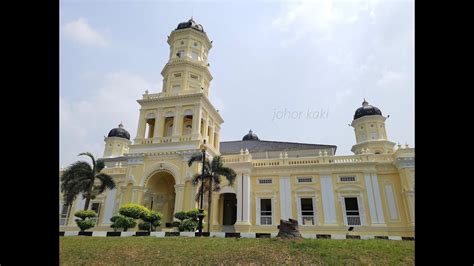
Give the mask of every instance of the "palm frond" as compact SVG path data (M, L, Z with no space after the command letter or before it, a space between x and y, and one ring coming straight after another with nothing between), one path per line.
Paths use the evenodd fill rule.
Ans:
M101 173L96 175L96 178L100 180L101 184L98 187L98 194L100 194L106 190L106 189L110 189L111 190L115 188L116 186L116 185L112 177L111 176L104 173Z
M105 167L105 165L104 161L99 159L99 160L96 161L96 173L100 173Z
M196 153L192 154L188 161L188 165L189 167L195 162L202 162L202 153Z
M234 170L230 168L226 167L223 167L216 169L215 173L221 176L223 176L229 181L229 185L232 186L235 180L236 176L236 174Z
M92 165L95 169L96 163L95 159L92 153L88 152L84 152L82 153L81 153L77 156L87 156L91 158L92 162Z

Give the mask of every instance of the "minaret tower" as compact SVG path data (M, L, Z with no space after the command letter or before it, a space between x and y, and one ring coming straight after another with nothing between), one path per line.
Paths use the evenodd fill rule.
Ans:
M170 146L170 150L189 149L198 148L205 139L211 154L217 154L219 150L219 138L220 126L224 121L208 98L212 76L209 70L208 57L209 50L212 48L212 44L202 26L198 24L191 18L186 22L182 22L171 33L167 40L170 47L169 59L161 72L163 83L161 93L151 94L146 91L138 102L141 106L137 134L134 140L133 150L138 152L147 145L146 150L150 151L150 146L160 146L162 151L164 146Z
M388 118L383 116L379 108L368 104L368 102L364 99L361 107L357 109L354 115L354 119L350 125L354 128L356 139L356 144L352 147L351 151L357 154L371 153L380 154L392 153L394 149L395 143L388 140L385 127L385 120Z
M131 143L130 139L130 135L128 131L124 129L123 123L120 123L117 128L113 128L109 133L107 137L104 138L105 146L103 156L105 158L118 157L122 156L129 151L129 146Z

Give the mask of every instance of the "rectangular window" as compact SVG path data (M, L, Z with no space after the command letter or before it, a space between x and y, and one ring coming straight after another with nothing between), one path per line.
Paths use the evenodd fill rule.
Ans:
M193 79L198 80L198 76L193 74L190 74L190 77Z
M263 225L271 225L272 223L272 208L271 199L261 199L260 202L260 217L261 221L260 224Z
M312 177L298 177L297 179L298 183L311 183L312 181Z
M347 223L349 225L361 225L361 222L359 210L358 201L356 197L346 197L345 199L344 197L345 208Z
M181 77L181 73L176 73L175 72L174 77L179 78L177 77Z
M194 51L192 51L192 59L194 60L198 60L198 53Z
M185 51L186 50L179 50L177 54L178 57L180 58L184 58L186 56Z
M301 210L302 224L305 225L313 225L315 224L314 219L314 212L313 199L311 198L301 198L301 202L300 200L301 206Z
M91 208L91 210L95 211L97 215L96 216L95 218L91 218L91 219L96 221L96 225L98 221L98 218L100 214L101 203L92 203Z
M374 133L371 133L371 138L374 139L378 139L378 134L376 132L372 132Z
M69 211L69 205L65 204L63 204L60 214L60 225L65 225L67 224L67 220Z
M354 182L356 181L356 177L354 176L342 176L344 177L340 177L340 181L343 182Z
M176 85L172 85L172 90L171 91L172 93L177 92L180 90L180 85L178 84L174 84Z
M260 179L258 180L259 184L272 184L272 179L270 178L271 179L266 178L268 179Z

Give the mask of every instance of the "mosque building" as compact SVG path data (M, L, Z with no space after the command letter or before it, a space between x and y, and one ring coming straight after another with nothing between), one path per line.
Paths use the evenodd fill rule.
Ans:
M176 212L198 207L195 197L199 186L193 186L191 180L196 173L200 173L201 166L197 163L189 167L187 163L190 156L200 151L204 144L209 158L220 155L226 167L232 168L237 174L234 184L230 187L223 181L220 192L213 192L211 211L211 232L241 232L276 233L281 219L297 219L301 234L346 234L350 226L360 235L414 236L414 148L398 145L389 140L382 111L365 100L355 112L352 123L356 140L351 150L352 155L336 155L337 146L333 145L274 141L261 139L251 130L238 141L220 141L220 132L223 119L209 99L210 84L213 78L209 70L208 57L212 44L202 26L192 19L179 24L166 39L170 47L169 59L161 73L163 77L162 93L145 92L138 101L140 108L137 133L132 142L129 133L122 124L111 130L106 138L102 160L107 164L103 172L112 176L116 183L116 189L108 190L91 201L91 208L98 212L97 224L91 231L110 231L110 218L116 214L121 205L129 203L140 204L163 214L163 224L158 230L168 230ZM78 231L73 213L84 208L84 201L79 196L70 207L60 202L60 231ZM203 209L207 210L206 198Z

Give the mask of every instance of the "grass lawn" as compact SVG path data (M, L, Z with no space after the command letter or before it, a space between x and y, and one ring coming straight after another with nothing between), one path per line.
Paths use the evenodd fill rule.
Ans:
M286 264L361 265L414 265L414 241L370 240L340 240L318 239L286 240L273 239L199 238L175 237L166 238L146 237L96 237L73 236L69 237L60 237L60 265L104 265L109 264L132 265L179 264L275 264Z

